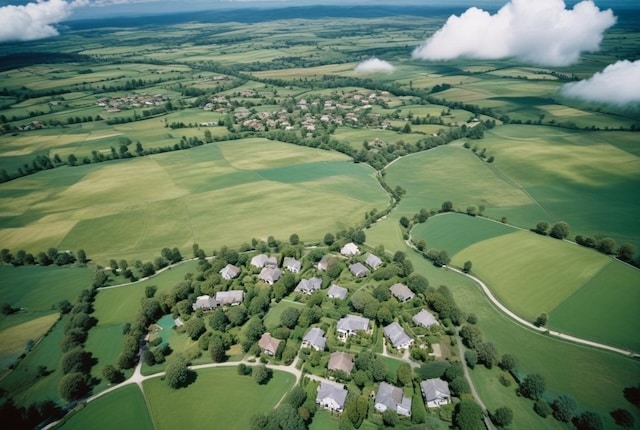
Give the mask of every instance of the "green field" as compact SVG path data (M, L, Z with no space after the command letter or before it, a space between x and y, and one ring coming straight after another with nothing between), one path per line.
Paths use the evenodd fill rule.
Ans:
M155 429L173 429L181 427L201 428L203 424L215 422L219 428L245 430L249 425L252 414L270 411L292 386L295 379L293 375L275 370L272 378L267 385L257 385L251 377L237 375L236 367L223 367L197 371L197 380L186 389L172 390L159 377L144 381L144 388ZM247 405L251 406L249 411Z
M47 332L58 319L59 315L56 313L40 317L6 329L2 331L0 338L0 369L4 369L14 362L19 355L24 352L26 347L29 342L35 342L47 333Z
M288 308L292 307L297 308L301 311L304 306L302 303L294 303L287 301L281 301L277 305L271 308L267 314L264 319L264 323L267 330L272 330L276 328L281 325L280 318L283 312Z
M0 232L0 240L10 247L38 250L54 246L64 249L84 248L91 259L104 263L110 258L151 259L164 247L177 246L186 253L194 242L204 246L237 245L254 237L283 236L296 232L305 240L318 240L328 231L344 228L359 220L366 210L384 207L388 199L369 168L348 162L345 155L259 139L246 140L202 146L192 150L96 165L51 170L0 185L0 200L5 221Z
M121 388L94 401L75 413L58 428L67 430L92 428L97 430L118 428L125 429L155 429L147 411L144 396L136 384L132 384Z

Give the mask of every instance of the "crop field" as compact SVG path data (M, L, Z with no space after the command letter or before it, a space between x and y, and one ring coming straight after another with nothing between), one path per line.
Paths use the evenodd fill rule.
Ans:
M636 304L640 298L640 291L632 286L640 283L640 272L626 267L597 252L576 245L537 235L530 232L522 231L479 242L461 251L453 257L453 263L462 267L463 261L473 261L473 271L491 287L495 294L506 306L532 322L542 311L551 314L557 307L564 307L563 317L558 321L550 318L548 327L639 351L640 347L636 334L640 328L640 320L636 314ZM610 307L603 307L602 298L605 294ZM601 309L616 309L614 317ZM571 332L571 326L580 328L580 333ZM574 311L569 318L568 309ZM595 328L594 332L589 333L589 328Z
M40 339L51 327L59 318L59 314L50 314L13 326L2 331L0 338L0 369L5 369L24 351L28 342L34 342Z
M289 235L293 230L306 240L320 239L325 232L346 226L359 219L362 213L374 207L382 208L387 200L384 192L375 182L373 171L364 166L349 163L344 155L258 139L202 146L179 154L166 154L119 162L47 171L0 186L0 201L7 202L2 215L11 215L11 227L0 230L0 238L9 248L44 249L54 245L63 249L78 249L83 246L90 257L99 262L112 257L149 259L165 246L176 246L186 251L192 243L219 245L224 244L238 244L253 237L264 238L270 235ZM290 178L283 166L306 166ZM294 212L282 209L303 201ZM138 190L146 190L142 199L131 187L133 183ZM246 209L262 207L259 215ZM243 231L246 236L240 239L235 231ZM28 206L30 212L17 214ZM159 195L152 190L163 190Z
M76 429L80 430L89 428L97 430L119 428L123 429L132 428L143 430L154 428L146 407L144 396L136 384L132 384L121 388L87 405L69 418L58 428L66 430Z
M214 422L222 428L243 430L248 428L251 416L255 413L270 411L293 384L295 379L293 375L275 370L272 379L265 385L257 385L251 377L237 375L236 367L223 367L197 371L197 380L186 389L174 390L170 388L159 377L144 381L144 388L154 427L160 430L186 426L197 428L204 422ZM251 413L247 412L247 405L251 405Z

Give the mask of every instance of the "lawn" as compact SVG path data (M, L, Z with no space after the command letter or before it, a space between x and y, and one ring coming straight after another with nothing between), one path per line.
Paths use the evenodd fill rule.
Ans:
M297 303L286 301L281 301L270 309L264 320L265 327L269 330L272 330L281 325L280 318L283 312L288 308L298 308L301 312L304 308L304 303Z
M215 423L218 428L243 430L249 427L252 414L270 411L293 385L295 377L288 373L274 371L272 379L265 385L257 385L251 377L238 375L235 366L200 370L194 383L187 388L175 390L168 387L164 381L159 378L154 378L144 382L144 388L155 429L161 430L186 427L193 428L201 428L206 423Z
M58 428L66 430L80 429L105 430L117 428L126 429L152 430L154 427L146 407L144 396L136 384L131 384L110 393L90 403L67 419Z

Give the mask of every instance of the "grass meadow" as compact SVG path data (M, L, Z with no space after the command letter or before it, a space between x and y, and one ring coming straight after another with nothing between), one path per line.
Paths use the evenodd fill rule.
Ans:
M85 249L90 258L103 265L112 257L147 260L158 254L161 248L176 246L187 253L193 243L215 247L225 244L237 246L253 237L264 239L271 235L283 237L295 232L304 240L319 240L328 231L334 231L354 225L368 209L385 207L387 200L385 192L376 182L373 170L363 165L353 164L342 154L258 139L207 145L182 152L80 167L55 169L12 181L0 187L0 199L4 223L0 236L6 247L39 250L54 246L63 249Z
M81 430L89 428L96 430L105 430L117 428L126 429L152 430L154 427L148 412L144 397L137 385L131 384L110 393L90 403L72 415L56 428L67 430Z
M196 381L186 389L173 390L160 378L154 378L144 382L144 390L154 426L157 430L172 429L186 426L200 429L204 423L216 423L215 427L243 430L249 427L250 418L255 413L266 412L272 409L289 389L293 386L295 378L292 374L277 371L273 371L273 378L265 385L257 385L251 377L238 375L235 366L198 370Z
M3 330L0 337L0 369L5 369L18 358L21 353L25 351L28 342L35 342L45 335L60 316L56 313L45 315L37 318Z

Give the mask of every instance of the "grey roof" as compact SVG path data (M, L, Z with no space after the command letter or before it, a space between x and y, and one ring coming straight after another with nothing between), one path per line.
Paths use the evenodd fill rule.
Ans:
M450 392L449 387L447 382L439 378L435 378L433 379L429 379L421 382L420 387L426 402L442 399L443 397L450 398Z
M397 322L393 322L387 326L383 330L385 336L390 340L394 347L399 347L407 345L412 341L411 337L409 337L401 326Z
M285 257L283 261L283 267L293 272L299 272L301 268L301 262L296 259L292 257Z
M349 269L353 275L357 277L361 277L368 276L370 273L369 269L364 266L363 264L358 262L354 264L350 265Z
M354 361L355 355L343 352L335 352L330 355L330 358L328 364L328 370L338 370L342 371L348 375L351 374L351 371L354 365Z
M309 279L302 279L298 284L295 289L295 291L304 292L302 293L310 294L317 290L319 290L322 284L322 279L314 277Z
M241 290L231 290L229 291L222 291L216 293L215 300L218 304L222 305L237 304L242 303L244 296L244 292Z
M405 301L410 299L414 297L415 295L405 284L397 283L390 287L391 292L399 301Z
M281 270L277 268L265 267L261 270L261 271L259 275L259 279L272 284L278 280L280 278L282 274Z
M389 384L385 382L382 382L379 387L375 400L375 404L381 404L394 411L401 413L397 406L400 406L407 411L411 411L411 399L404 396L402 389Z
M325 332L319 328L315 327L310 329L304 337L302 342L307 342L314 347L319 350L324 350L327 339L324 336Z
M428 311L423 309L412 318L413 322L417 325L421 325L426 328L432 325L437 325L439 324L433 315Z
M252 265L259 268L268 267L277 267L277 261L276 257L268 257L268 256L264 254L260 254L255 256L251 259L251 265Z
M241 270L237 267L231 264L227 264L223 269L221 269L219 273L226 279L232 279L238 276Z
M340 407L340 409L344 409L344 407L348 393L342 384L338 384L325 381L322 381L318 389L316 400L318 403L325 399L329 398L335 401Z
M201 309L211 309L216 307L217 303L215 299L214 298L207 295L197 296L196 302L192 305L192 309L194 310Z
M367 331L369 328L369 319L362 317L354 315L347 315L347 316L339 320L337 324L337 330L347 332L362 331Z
M374 270L381 265L382 265L382 260L375 255L369 253L366 258L365 263Z
M318 264L317 263L317 268L320 270L327 270L329 262L335 257L331 254L327 254L322 257L322 258Z
M342 287L335 284L334 284L328 289L327 294L327 296L333 298L338 298L342 300L344 300L348 294L348 290L347 289Z

